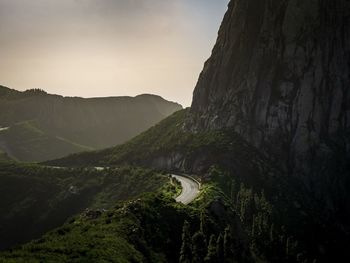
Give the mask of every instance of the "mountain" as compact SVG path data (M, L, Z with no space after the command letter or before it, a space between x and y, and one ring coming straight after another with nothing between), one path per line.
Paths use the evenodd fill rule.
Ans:
M326 1L277 1L238 0L231 2L219 32L218 39L210 58L206 63L194 92L191 113L187 126L191 130L215 130L230 127L272 160L279 163L286 173L303 178L310 191L315 192L332 209L336 202L329 194L332 187L341 188L341 183L337 185L338 177L349 177L350 143L350 66L349 62L350 54L350 4L347 0Z
M260 186L269 184L268 175L263 174L270 170L276 173L275 169L276 165L272 163L253 146L248 143L240 136L231 129L212 131L204 131L193 133L184 129L189 115L189 109L185 109L175 113L148 130L142 133L124 144L104 150L75 154L59 159L50 161L43 163L46 165L68 167L75 167L116 166L128 164L151 167L161 170L183 172L200 175L206 175L213 165L218 165L228 170L236 170L235 176Z
M189 205L174 204L174 200L155 195L147 196L107 211L95 220L86 219L83 214L39 239L16 249L0 254L3 259L25 261L45 258L49 261L66 262L85 260L92 262L99 258L108 258L112 261L143 262L343 262L349 262L350 237L349 114L349 78L350 2L345 0L298 1L294 0L236 0L230 2L211 57L206 63L195 90L192 107L175 113L151 128L125 143L108 149L77 154L44 163L45 165L75 167L121 167L125 165L149 167L172 172L195 174L202 185L200 196ZM132 253L136 258L127 257Z
M37 121L33 120L29 121L17 122L7 129L0 132L0 146L5 152L18 160L29 161L37 161L57 158L57 157L65 155L69 153L80 152L93 150L93 148L77 144L61 137L49 134L41 128Z
M330 262L341 257L349 258L348 252L350 241L350 153L349 101L350 73L350 3L344 0L328 1L279 1L237 0L231 2L220 29L217 42L209 59L205 64L194 92L193 103L189 110L176 113L124 145L97 152L75 155L48 163L52 165L81 166L132 164L198 174L205 183L217 183L222 191L231 197L233 207L240 216L254 253L269 262ZM265 215L253 201L256 194L262 194L272 208L272 214ZM279 242L270 236L272 232L280 237Z
M230 128L255 147L263 154L282 169L284 174L295 177L301 180L308 197L318 206L323 217L331 220L335 215L344 222L350 218L350 208L346 200L350 200L350 77L350 3L344 0L328 1L239 1L231 1L219 32L218 39L211 56L205 65L195 89L191 110L186 127L193 131L204 131Z
M150 127L167 116L182 108L179 104L169 102L158 96L145 94L134 97L116 97L87 99L74 97L74 98L48 94L41 90L30 90L21 92L0 86L0 127L0 148L15 158L21 161L40 161L58 158L71 153L108 147L122 143Z
M183 110L175 113L158 124L123 145L103 150L76 154L57 160L46 162L45 165L78 167L77 168L99 166L120 167L126 165L150 167L175 173L196 174L202 185L201 193L198 199L188 206L184 207L171 200L142 198L131 204L131 209L126 202L123 207L116 210L109 210L96 221L84 220L84 214L80 215L76 221L69 222L60 229L55 230L40 239L8 252L0 254L0 258L28 261L38 258L46 258L55 262L71 262L75 257L93 262L97 253L102 257L108 257L101 248L106 246L106 242L110 242L109 249L123 242L136 248L135 256L141 252L140 258L132 260L124 254L126 248L111 251L109 255L112 262L118 262L118 257L126 258L126 262L145 262L144 257L150 262L179 262L181 243L181 232L178 227L184 224L184 219L191 222L190 235L194 235L199 231L204 234L206 239L223 237L225 232L232 233L234 246L229 248L237 262L280 262L288 257L288 262L295 262L296 258L312 260L319 259L318 245L322 246L328 252L333 246L334 238L340 231L335 227L326 227L332 234L324 232L324 225L320 226L319 215L310 205L309 200L305 194L303 185L298 181L285 176L275 163L271 163L258 149L248 143L231 129L212 131L201 131L194 133L184 129L190 110ZM119 230L125 222L131 223L124 217L131 218L136 224L137 239L132 233ZM93 252L85 254L79 251L92 247ZM340 236L336 241L346 244L347 240ZM112 224L106 222L108 217L112 217ZM159 253L160 257L155 258L153 252ZM95 237L91 245L91 236ZM232 231L224 231L229 227ZM327 245L328 239L333 240ZM168 229L174 230L169 234ZM207 248L202 244L203 250Z

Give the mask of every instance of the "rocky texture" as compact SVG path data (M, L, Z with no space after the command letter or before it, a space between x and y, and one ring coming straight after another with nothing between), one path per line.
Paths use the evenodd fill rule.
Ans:
M301 175L312 191L319 191L323 187L328 187L330 182L334 183L338 174L344 174L349 178L349 168L350 134L350 2L346 0L236 0L231 2L219 32L219 36L211 57L206 63L195 90L193 102L187 128L194 131L220 129L231 126L237 132L271 158L275 158L288 173ZM341 184L336 187L345 188ZM314 183L319 186L313 188Z

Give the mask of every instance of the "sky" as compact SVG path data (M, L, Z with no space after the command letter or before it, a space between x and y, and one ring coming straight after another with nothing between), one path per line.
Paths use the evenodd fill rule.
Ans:
M218 30L229 0L0 0L0 84L19 90L39 88L51 93L67 96L95 97L116 96L133 96L145 93L157 94L167 99L181 103L185 107L191 104L193 90L205 61L210 55L216 40Z

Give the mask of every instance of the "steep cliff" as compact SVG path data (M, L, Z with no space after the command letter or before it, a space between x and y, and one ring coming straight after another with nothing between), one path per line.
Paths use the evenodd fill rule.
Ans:
M301 176L311 190L321 192L336 180L337 175L344 174L349 178L350 119L350 2L345 0L312 0L308 1L290 0L237 0L231 1L220 30L217 42L210 58L206 63L196 86L190 115L186 127L192 131L213 130L231 127L270 158L280 162L282 167L287 173ZM343 188L344 181L335 187Z
M125 163L199 175L205 184L214 183L230 198L234 210L238 211L255 255L260 255L267 260L257 260L253 262L338 262L349 261L350 227L350 156L349 113L350 55L350 2L345 0L237 0L230 3L211 57L206 63L195 90L192 109L177 112L152 128L125 144L102 151L75 155L47 163L54 166L111 166ZM255 204L257 193L261 193L263 199L269 200L270 205Z

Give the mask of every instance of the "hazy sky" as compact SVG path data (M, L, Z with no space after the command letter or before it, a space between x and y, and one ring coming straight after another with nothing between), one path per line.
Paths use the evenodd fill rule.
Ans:
M33 88L40 88L49 92L69 96L81 96L85 97L106 96L135 95L143 93L153 93L178 102L186 106L190 105L193 90L204 62L209 56L216 39L218 29L227 7L228 0L0 0L0 84L21 90Z

